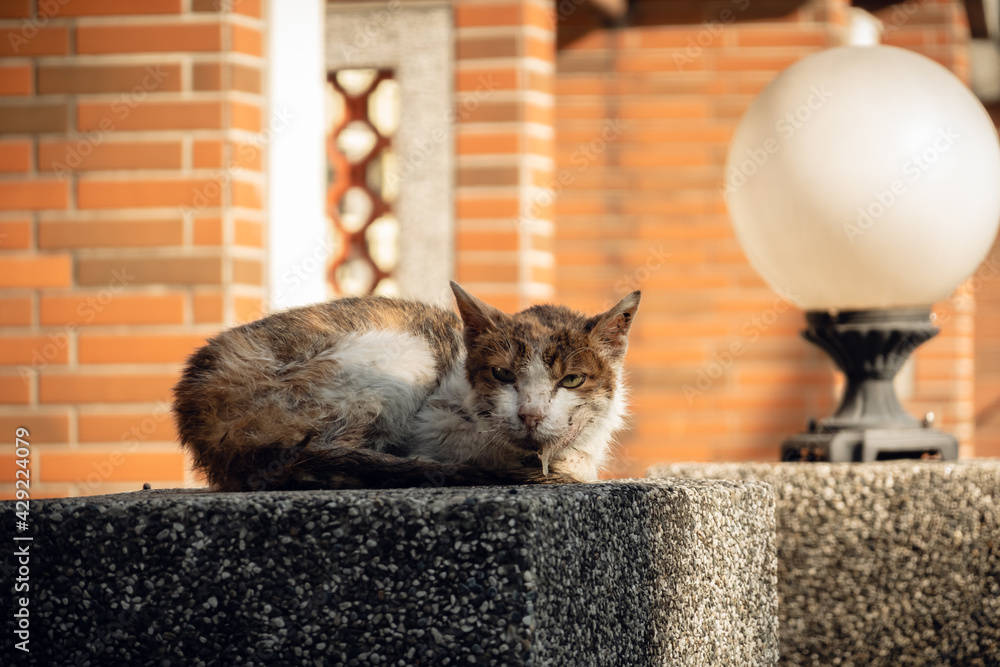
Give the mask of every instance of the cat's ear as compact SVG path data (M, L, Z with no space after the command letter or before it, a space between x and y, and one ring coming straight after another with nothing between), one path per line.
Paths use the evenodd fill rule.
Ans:
M600 349L614 358L619 358L625 355L627 347L627 338L640 301L641 291L634 291L621 300L618 304L606 312L591 318L592 327L590 331L591 344Z
M450 284L455 296L460 315L466 328L466 332L477 335L494 328L504 319L505 315L498 309L471 295L453 281Z

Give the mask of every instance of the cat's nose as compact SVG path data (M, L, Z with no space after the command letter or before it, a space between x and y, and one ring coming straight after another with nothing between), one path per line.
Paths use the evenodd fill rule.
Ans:
M529 431L535 430L538 424L542 421L543 417L542 415L533 411L523 409L519 411L518 415L521 421L522 421Z

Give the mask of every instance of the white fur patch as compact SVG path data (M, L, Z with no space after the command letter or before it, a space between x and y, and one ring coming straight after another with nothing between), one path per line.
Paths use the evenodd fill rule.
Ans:
M314 395L335 409L341 427L365 430L371 428L369 446L379 450L404 436L412 427L412 418L426 397L428 388L436 378L435 360L429 343L421 338L398 331L378 330L346 335L333 347L318 355L317 360L335 361L336 369L326 381L312 388Z
M332 351L332 358L345 368L367 369L376 373L416 385L428 384L436 374L434 354L425 339L402 332L390 330L377 330L346 335Z

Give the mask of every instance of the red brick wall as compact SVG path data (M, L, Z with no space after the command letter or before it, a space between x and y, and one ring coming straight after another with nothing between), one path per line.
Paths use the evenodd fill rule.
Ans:
M10 442L18 425L31 431L33 496L97 493L153 485L174 487L189 479L167 409L180 361L212 332L258 313L263 284L262 137L264 102L262 95L263 27L261 1L165 0L41 0L4 2L0 8L0 250L0 439ZM0 494L13 493L14 458L6 453L0 461Z
M454 3L456 34L456 178L457 280L474 293L505 310L514 311L538 301L550 301L553 296L552 212L549 186L553 178L552 142L553 130L553 84L555 45L555 24L552 19L552 0L521 0L498 2L459 0Z
M987 259L967 286L975 297L974 334L974 403L975 455L987 457L1000 457L1000 241L993 246Z

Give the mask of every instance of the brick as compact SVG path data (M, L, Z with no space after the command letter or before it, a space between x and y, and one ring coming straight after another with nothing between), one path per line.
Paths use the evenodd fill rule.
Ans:
M9 173L26 172L30 170L31 166L31 153L32 143L28 140L15 140L13 141L4 141L0 142L0 172Z
M238 259L234 259L232 263L232 278L234 283L254 285L261 285L263 282L263 271L260 261Z
M218 62L212 63L195 63L193 67L192 76L192 86L195 91L216 91L222 89L222 72L223 64Z
M833 38L829 31L818 29L810 29L800 26L795 26L791 28L779 28L757 29L742 27L736 32L737 44L741 47L764 47L768 48L781 47L824 47L830 44Z
M231 151L230 166L257 171L261 171L263 167L262 162L262 150L260 145L252 141L235 144L231 144Z
M10 327L19 326L30 326L32 318L32 300L28 297L15 297L13 298L0 298L0 326Z
M134 325L181 324L184 320L184 296L178 293L158 294L121 294L121 281L117 281L102 291L89 293L75 293L70 296L42 295L40 305L40 318L42 326Z
M47 450L40 454L38 463L39 479L43 482L73 482L93 488L103 482L183 482L186 463L183 452L107 451L102 452L86 451L65 451Z
M224 2L221 0L192 0L191 11L198 12L224 13L229 12L236 13L255 18L262 18L262 13L261 0L241 0L238 2Z
M178 220L130 220L84 221L46 220L39 222L38 242L40 249L64 249L114 247L151 247L178 246L183 243L183 221Z
M222 220L219 218L198 218L194 222L193 240L195 245L221 245L223 241L222 226Z
M127 99L117 99L111 102L79 102L77 111L78 127L80 131L97 130L108 132L120 130L220 129L222 125L222 106L221 102L205 101L162 102L145 101L132 103Z
M0 210L30 210L63 209L68 205L69 187L68 182L59 182L55 180L7 180L0 182Z
M710 106L708 101L702 100L687 100L685 101L660 101L624 102L620 104L618 112L621 119L651 119L655 120L678 119L697 119L706 118L709 114Z
M262 300L256 297L250 297L238 296L234 298L234 310L237 322L242 323L256 321L264 316Z
M262 0L243 0L243 1L229 5L232 12L247 16L254 18L262 18L263 16Z
M457 248L459 252L474 251L504 251L515 252L520 249L520 238L518 234L513 232L482 232L460 231L457 235Z
M554 284L555 276L555 270L553 266L536 266L530 266L530 275L529 279L534 282L546 284Z
M528 123L535 123L550 126L554 125L554 110L552 106L546 105L536 104L529 102L525 105L524 120Z
M0 404L17 405L27 405L30 401L30 386L26 377L14 375L2 375L0 378Z
M41 255L30 257L0 257L0 288L27 288L68 287L71 283L72 260L68 255Z
M519 182L519 170L517 166L501 167L477 167L465 166L458 169L456 175L456 185L461 186L496 186L511 185L516 186Z
M224 69L224 72L228 73L228 90L235 90L255 94L260 94L263 92L262 81L262 74L260 68L235 64L227 64Z
M0 41L0 56L16 56L25 57L47 55L63 55L68 53L68 40L69 30L66 26L33 28L29 32L22 25L21 29L8 30Z
M647 49L671 49L691 47L692 51L712 47L720 42L721 31L713 33L702 27L693 28L681 27L671 25L633 30L633 36L638 38L638 45L640 52Z
M252 132L260 132L262 128L261 115L261 110L258 105L239 102L231 102L229 121L232 128L246 130Z
M472 92L482 88L488 82L493 89L508 91L517 89L520 81L517 67L510 68L474 69L462 69L457 71L455 77L456 91Z
M537 72L533 70L527 70L527 88L528 90L542 93L546 95L551 95L554 93L555 79L549 72L543 73Z
M92 25L78 26L77 31L77 54L152 53L215 52L222 48L222 27L217 23L158 24L154 26L138 25L116 26Z
M220 206L221 201L221 188L216 181L209 179L133 180L120 179L112 180L102 180L82 178L78 183L77 198L78 207L82 209L168 207L191 207L197 209Z
M260 248L264 246L263 231L263 226L260 222L236 219L234 226L234 244L236 245Z
M457 274L461 282L509 282L513 283L519 281L520 269L517 260L501 263L481 261L474 261L470 258L463 261L463 257L458 259Z
M685 126L671 124L669 127L647 127L637 124L625 129L619 136L618 141L623 144L632 142L645 145L662 144L672 145L686 142L703 144L712 143L727 145L731 138L735 128L729 125L717 126L707 126L700 124L692 124ZM574 140L580 143L588 143L595 138L594 133L587 133ZM560 132L560 140L570 140L569 132Z
M514 154L520 151L520 135L514 132L479 133L460 132L456 139L457 154L462 155L499 154Z
M522 20L525 25L543 29L545 30L554 31L558 24L558 17L553 7L547 3L541 3L541 7L539 3L527 2L522 7Z
M15 432L17 428L26 428L29 432L32 444L60 444L69 442L69 414L65 412L59 413L28 413L16 416L6 415L0 415L0 433L11 434Z
M86 65L40 65L38 69L38 94L72 94L134 92L137 97L142 94L156 92L171 92L181 90L181 68L179 64L158 64L138 65L96 66Z
M208 323L217 323L222 322L224 318L223 309L223 299L221 294L217 293L197 293L193 295L193 312L194 322L199 324Z
M455 24L459 27L485 27L516 26L520 25L522 20L521 3L513 2L509 3L484 4L476 3L456 3L454 7Z
M547 62L553 62L555 58L555 42L550 39L541 39L531 36L524 37L524 55L529 58L533 58Z
M30 0L7 0L0 5L0 18L8 19L27 18L31 16L31 4Z
M180 169L182 165L182 146L180 142L135 142L107 141L96 143L84 139L77 141L41 141L38 150L38 167L40 171L91 170L161 169Z
M197 169L204 168L218 168L222 166L223 162L223 143L219 140L197 140L193 142L192 151L192 159L193 167Z
M639 55L623 54L615 61L615 69L622 73L677 72L689 72L703 70L707 67L705 56L695 57L688 56L684 49L679 49L669 54L652 54L640 53Z
M263 205L262 190L260 184L234 180L232 186L232 206L253 209L262 209Z
M231 49L236 52L259 57L263 55L263 47L262 36L260 30L241 25L233 25L231 28Z
M68 363L68 355L69 339L64 335L53 335L51 336L0 336L0 365L35 365L64 364Z
M26 96L32 94L32 79L33 69L31 65L9 65L7 66L0 66L0 95L11 96Z
M515 102L484 102L474 104L466 104L460 103L456 105L455 117L458 122L463 124L470 123L504 122L516 121L520 119L520 106Z
M39 3L38 14L43 17L100 16L159 14L181 13L182 4L181 0L74 0L67 2L61 2Z
M513 58L519 55L518 46L518 39L516 35L494 37L470 37L458 39L456 45L456 57L461 60L468 59L486 59Z
M220 284L222 280L222 259L218 257L166 257L157 256L149 257L105 259L91 258L77 258L77 284L84 286L94 286L112 283L116 275L125 276L129 285L175 285Z
M42 103L4 105L0 114L0 134L21 133L59 133L66 132L68 128L68 111L65 103Z
M82 412L79 416L78 434L80 442L91 443L128 443L137 441L144 442L176 442L178 438L173 421L166 411L151 413L92 413Z
M750 56L743 54L736 56L718 56L715 61L715 67L719 72L736 71L756 71L777 72L786 68L804 57L808 52L779 56Z
M205 336L196 334L156 335L130 334L126 335L113 335L81 334L78 341L78 359L80 364L114 364L181 363L199 347L205 344Z
M520 214L517 198L512 197L503 199L491 198L459 198L456 205L456 217L461 218L515 218Z
M235 90L260 95L262 91L261 72L259 68L230 63L195 63L193 70L192 83L194 90L202 91Z
M39 402L49 404L102 403L129 403L163 401L168 403L171 399L171 391L178 377L174 374L68 374L44 373L39 378Z
M589 103L570 103L560 104L556 110L556 117L561 121L601 120L606 119L609 111L608 107L604 103L600 103L595 100Z
M525 152L543 156L547 158L551 158L553 154L553 140L550 138L543 138L528 134ZM588 138L587 143L592 139Z
M10 250L22 250L29 249L31 244L31 222L27 220L0 220L0 252Z

